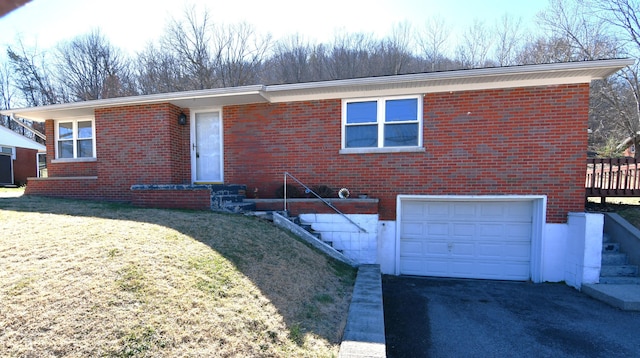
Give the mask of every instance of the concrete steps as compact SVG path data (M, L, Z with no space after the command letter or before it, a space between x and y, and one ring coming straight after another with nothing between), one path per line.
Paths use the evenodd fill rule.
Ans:
M334 242L330 240L324 240L321 233L314 230L311 224L301 221L299 217L294 217L296 218L292 218L293 222L308 232L315 237L320 241L326 244L334 249L338 252L342 254L344 253L344 250L339 249L334 246Z
M634 265L629 265L623 264L625 265L601 265L601 272L600 277L619 277L621 276L626 277L633 277L637 276L638 272L638 266Z
M582 285L582 292L594 298L609 304L620 309L630 311L640 311L640 285L636 284L604 284L588 284Z
M208 185L211 190L211 209L215 211L220 211L236 213L241 213L255 210L256 206L255 203L245 202L246 196L246 185L228 184L214 184Z
M586 284L582 285L581 290L585 294L623 310L636 311L640 311L640 277L638 277L638 266L628 264L628 256L624 253L620 252L620 245L614 242L606 233L603 237L603 242L601 266L600 278L598 284Z

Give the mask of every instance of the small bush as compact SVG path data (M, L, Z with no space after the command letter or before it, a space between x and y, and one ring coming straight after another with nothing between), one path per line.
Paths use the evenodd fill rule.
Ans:
M286 187L286 192L287 198L299 198L301 197L300 192L300 190L295 186L291 184L287 184ZM280 186L276 190L275 194L276 198L284 198L284 185Z
M323 198L330 198L334 196L334 191L329 186L325 185L320 185L313 188L312 189L313 191ZM316 197L311 194L310 193L311 196Z

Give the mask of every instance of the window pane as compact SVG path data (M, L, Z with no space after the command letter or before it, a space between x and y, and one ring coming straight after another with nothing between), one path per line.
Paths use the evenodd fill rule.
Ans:
M368 102L353 102L347 104L347 124L364 123L373 123L377 122L377 101L370 101Z
M377 147L378 145L377 131L378 131L377 125L367 125L363 126L352 126L346 127L346 133L345 148L371 147Z
M78 158L83 157L92 157L93 155L93 147L92 149L93 142L90 138L89 140L78 140L77 143L77 154Z
M92 122L90 121L85 121L81 122L78 122L78 138L84 139L88 138L92 138Z
M418 103L416 98L411 99L393 100L386 101L385 107L386 119L385 117L386 122L417 120L417 108Z
M384 147L406 146L418 146L418 124L389 124L384 127L385 132Z
M59 139L72 139L73 137L73 123L69 122L70 123L59 123L58 132Z
M58 157L61 158L73 158L73 141L58 141Z

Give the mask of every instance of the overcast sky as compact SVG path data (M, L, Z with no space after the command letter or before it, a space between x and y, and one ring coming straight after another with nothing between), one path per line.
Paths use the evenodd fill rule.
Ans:
M197 9L208 8L215 22L224 23L235 23L244 21L254 25L259 33L271 33L276 39L292 34L299 33L312 42L329 42L337 31L373 33L378 36L388 35L394 24L408 20L413 26L422 26L427 19L435 15L442 16L454 31L463 30L477 18L491 26L504 14L522 18L523 24L531 27L535 14L546 7L548 0L394 0L390 1L370 0L325 0L321 1L257 0L84 0L32 0L31 2L0 19L0 46L14 43L19 34L29 46L35 44L41 49L50 47L61 41L89 32L93 28L99 27L114 45L133 53L143 48L148 41L156 41L161 35L169 18L182 16L185 6L193 5Z

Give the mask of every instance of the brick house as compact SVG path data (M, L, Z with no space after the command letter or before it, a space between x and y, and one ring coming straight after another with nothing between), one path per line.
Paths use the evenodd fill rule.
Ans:
M23 185L27 183L27 178L38 176L38 153L45 154L45 146L21 135L3 126L0 126L0 185Z
M602 235L602 216L584 213L584 185L590 82L616 72L633 60L606 60L479 69L281 85L261 85L108 99L5 111L1 113L46 122L49 177L29 179L27 194L132 202L136 205L200 209L211 208L211 183L240 184L258 207L269 207L286 171L310 186L325 185L333 189L348 188L351 198L331 200L364 230L358 229L338 215L302 200L291 199L291 208L330 239L351 258L362 263L379 263L384 273L542 281L565 281L574 286L598 280L600 264L598 243Z

